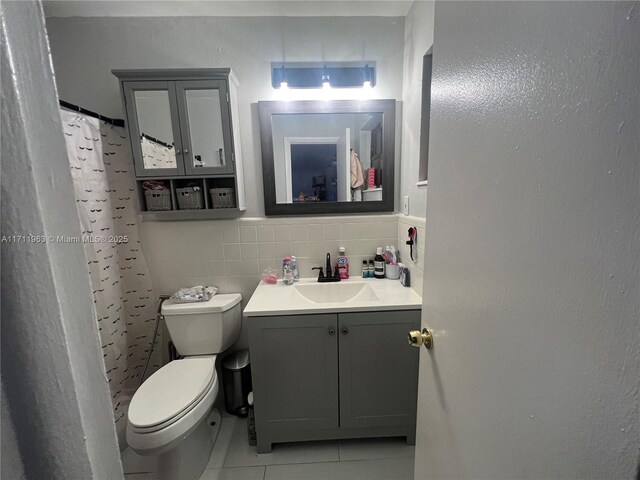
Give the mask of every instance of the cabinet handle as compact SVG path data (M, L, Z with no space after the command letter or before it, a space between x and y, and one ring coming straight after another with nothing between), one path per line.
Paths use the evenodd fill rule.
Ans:
M347 327L343 327L342 329L342 333L345 335L349 333L349 329Z
M330 336L331 335L334 335L335 333L335 329L333 328L329 328L328 332Z
M221 148L218 150L220 163L222 165L224 164L223 153L223 149Z
M181 150L180 149L176 149L175 152L176 155L181 153Z
M184 149L184 154L189 154L189 149L187 148Z

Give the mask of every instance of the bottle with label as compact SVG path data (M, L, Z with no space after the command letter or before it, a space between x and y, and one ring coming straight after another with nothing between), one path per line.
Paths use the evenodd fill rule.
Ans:
M369 274L368 273L368 265L366 260L363 260L362 263L362 278L368 278Z
M293 274L292 273L290 263L289 263L284 266L283 273L283 283L288 286L292 285L294 282Z
M375 269L373 260L369 260L368 265L368 278L374 278L374 275Z
M283 275L284 276L285 267L288 267L292 274L291 263L291 257L289 256L285 256L283 259L282 263L282 267Z
M385 278L385 260L382 254L383 250L382 247L377 247L376 255L374 258L374 274L375 278L380 279Z
M344 247L339 247L339 255L337 259L337 266L339 274L340 280L344 280L349 278L349 264L348 257L346 257L345 252L346 252Z
M294 281L295 282L299 282L300 279L299 272L297 264L297 260L296 256L291 256L291 269Z

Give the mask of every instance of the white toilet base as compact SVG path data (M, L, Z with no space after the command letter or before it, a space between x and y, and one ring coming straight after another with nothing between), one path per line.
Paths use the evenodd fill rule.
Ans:
M212 453L219 431L221 423L221 416L217 409L213 409L197 427L173 448L158 456L157 473L158 480L198 480L204 471Z

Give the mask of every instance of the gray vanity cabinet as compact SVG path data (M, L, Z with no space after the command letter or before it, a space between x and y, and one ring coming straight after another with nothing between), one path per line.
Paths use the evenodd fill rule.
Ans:
M415 430L419 351L409 346L406 339L408 331L420 328L420 310L337 314L249 317L249 334L255 406L256 427L259 453L270 452L273 443L297 441L367 437L405 436L409 444L415 443Z
M323 315L298 315L250 319L251 323L259 323L258 327L250 329L252 372L254 391L261 414L256 417L258 430L290 430L334 428L338 427L338 385L335 378L338 367L338 352L336 314Z
M409 347L407 340L407 333L420 327L420 311L407 311L405 312L375 312L338 314L340 331L339 354L340 426L350 428L359 428L388 426L415 425L418 371L418 349Z

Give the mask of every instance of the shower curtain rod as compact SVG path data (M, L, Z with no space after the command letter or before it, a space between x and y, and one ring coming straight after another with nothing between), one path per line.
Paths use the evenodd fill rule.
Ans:
M74 104L61 100L60 99L59 103L61 107L84 114L103 121L109 124L120 127L124 127L126 122L122 119L116 119L104 116L92 111L86 109Z

